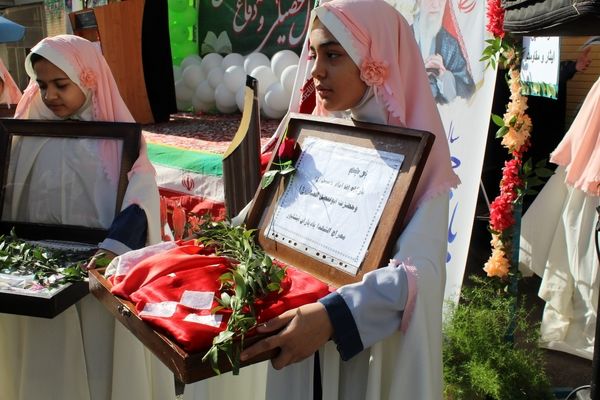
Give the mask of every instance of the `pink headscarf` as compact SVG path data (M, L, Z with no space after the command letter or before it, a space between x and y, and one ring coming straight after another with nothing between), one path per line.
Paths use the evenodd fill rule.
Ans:
M333 0L324 3L313 11L315 15L340 43L352 58L361 71L361 78L373 89L376 101L380 106L379 114L383 113L388 121L380 121L386 124L428 131L435 135L435 141L418 185L411 207L411 213L422 202L457 186L461 182L451 168L450 153L444 129L431 91L419 48L415 41L412 30L400 13L384 0ZM313 115L329 115L317 94L316 105Z
M4 83L4 89L0 96L0 104L17 104L21 98L22 94L9 72L5 66L2 60L0 58L0 78Z
M25 61L25 68L31 80L16 108L15 118L32 119L59 119L56 115L46 107L42 100L39 87L36 81L36 75L31 62L31 54L38 54L62 70L75 83L80 87L86 97L86 103L72 118L88 121L135 122L121 96L111 71L97 44L75 35L59 35L44 39L32 48ZM114 141L104 141L101 147L102 155L105 162L105 169L110 179L116 181L118 176L117 145ZM136 172L155 172L147 156L145 140L142 135L139 156L129 174Z
M593 196L600 196L600 77L590 90L568 132L551 155L550 161L554 163L565 167L566 173L566 183Z

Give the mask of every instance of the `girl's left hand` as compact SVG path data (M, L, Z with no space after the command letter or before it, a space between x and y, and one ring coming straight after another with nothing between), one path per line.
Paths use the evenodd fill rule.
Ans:
M288 311L259 326L256 330L260 333L274 332L281 329L279 333L261 340L244 350L241 354L241 360L244 361L272 349L279 348L281 352L270 361L275 369L281 369L290 364L301 361L313 354L333 336L333 328L325 308L321 303L316 302Z

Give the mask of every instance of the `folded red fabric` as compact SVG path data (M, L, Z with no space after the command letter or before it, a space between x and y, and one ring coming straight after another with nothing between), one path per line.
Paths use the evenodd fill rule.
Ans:
M211 310L218 304L214 298L219 292L220 284L219 277L230 269L229 259L203 254L207 250L200 246L185 244L178 247L153 256L136 265L111 291L115 295L129 299L135 303L140 317L159 331L168 335L186 351L192 353L205 351L211 346L213 338L226 328L230 312L222 310L212 315ZM283 290L279 293L273 293L256 302L255 306L258 322L264 322L290 309L316 301L330 292L329 287L309 274L292 267L287 267L286 276L281 286Z

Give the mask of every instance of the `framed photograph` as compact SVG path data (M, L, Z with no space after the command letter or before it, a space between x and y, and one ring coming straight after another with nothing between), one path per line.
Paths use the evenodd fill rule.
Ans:
M257 190L246 221L247 227L257 229L256 237L260 245L270 256L289 265L305 271L330 285L337 286L360 280L364 273L387 264L391 249L402 228L408 208L434 139L433 134L421 131L341 120L325 119L307 115L293 114L289 120L286 136L280 138L261 184ZM208 349L195 353L186 352L175 340L155 329L141 318L132 302L111 294L112 284L99 269L90 272L90 291L105 305L107 309L170 369L178 380L187 384L215 376L209 361L203 362L202 358ZM241 366L250 365L276 356L276 350L245 361ZM279 157L279 148L291 142L298 144L295 150ZM221 372L231 371L231 366L222 356L219 368ZM244 339L244 346L249 346L260 337L255 336ZM269 185L264 184L264 178L270 175L275 176Z
M111 223L120 210L128 183L127 175L139 153L141 129L140 124L128 123L1 119L0 127L0 234L6 235L10 234L44 248L59 247L87 259L106 236ZM0 312L4 312L52 318L89 292L87 281L47 290L36 285L32 275L30 281L24 281L27 274L12 276L10 271L0 270Z
M258 229L257 239L260 245L272 257L299 268L335 287L361 280L364 274L387 264L394 244L402 229L405 217L434 139L433 133L391 126L363 123L347 120L315 117L302 114L292 114L289 121L286 136L281 138L276 148L280 148L285 141L294 143L302 151L294 163L294 171L289 174L276 174L275 180L265 188L259 188L246 220L247 227ZM276 149L267 170L281 168L282 161Z

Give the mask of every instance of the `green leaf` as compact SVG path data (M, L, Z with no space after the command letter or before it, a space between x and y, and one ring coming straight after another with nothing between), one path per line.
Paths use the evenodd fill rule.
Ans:
M542 167L534 169L534 173L539 177L548 178L554 174L554 171L548 168Z
M289 166L284 169L283 168L280 172L281 175L286 175L291 173L295 171L295 168L293 166Z
M505 125L503 118L501 116L492 113L491 116L493 122L499 127L504 127Z
M496 135L495 137L499 139L500 138L501 138L508 133L509 129L508 127L504 126L503 126L497 130Z
M261 189L265 189L272 183L279 171L277 170L271 170L265 172L261 180Z

